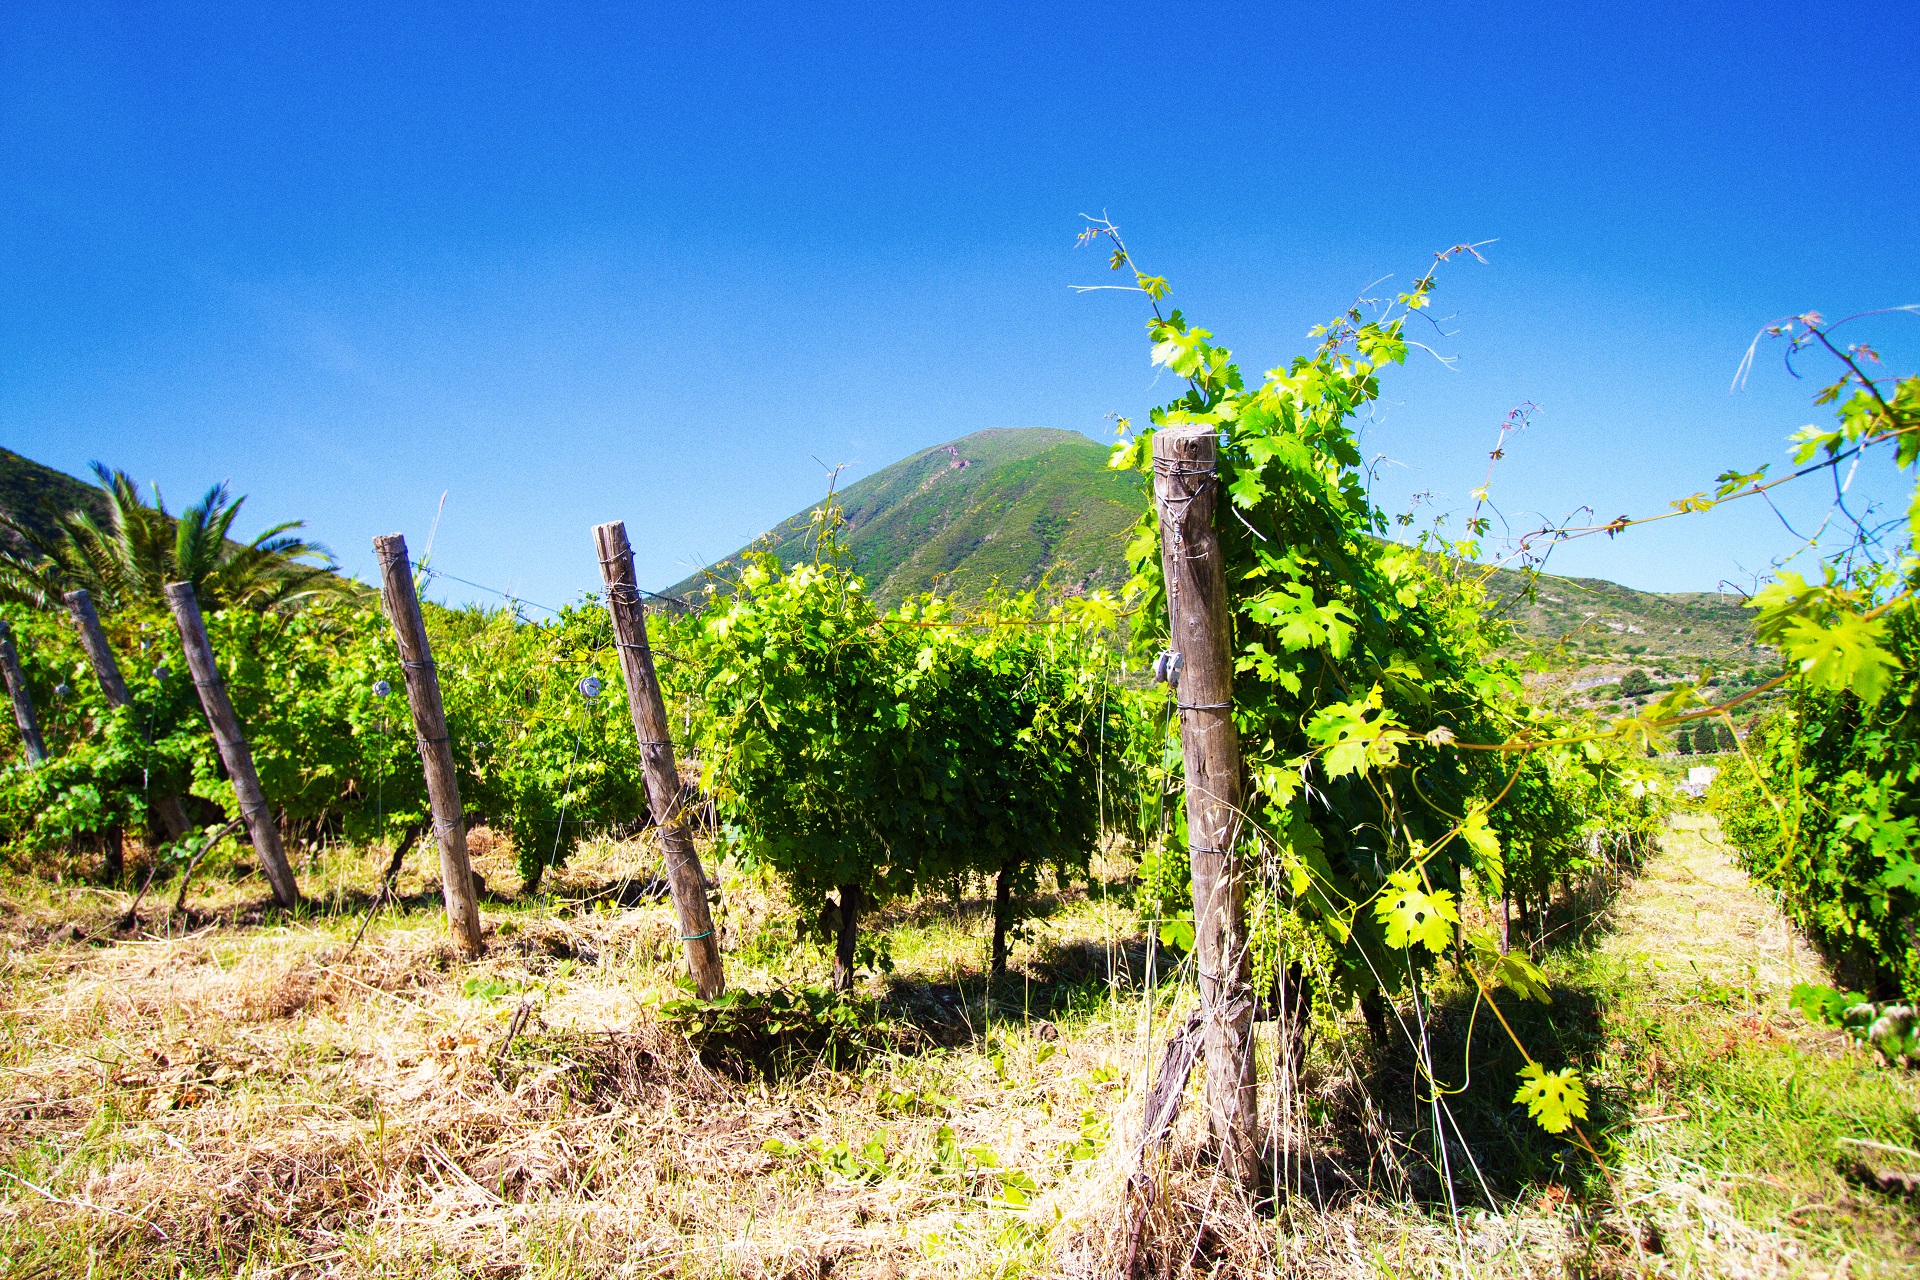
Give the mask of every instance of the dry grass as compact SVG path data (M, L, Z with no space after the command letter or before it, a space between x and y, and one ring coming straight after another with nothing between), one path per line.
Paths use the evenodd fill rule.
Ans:
M1552 1160L1559 1146L1511 1124L1511 1108L1456 1099L1455 1163L1474 1153L1492 1196L1462 1167L1450 1211L1404 1064L1341 1022L1323 1025L1301 1095L1290 1100L1288 1194L1256 1205L1216 1180L1192 1114L1145 1167L1154 1191L1142 1214L1132 1146L1153 1047L1187 994L1175 985L1141 990L1143 950L1123 904L1075 895L1053 905L1002 988L986 991L981 904L929 900L893 907L881 921L899 968L867 982L900 1047L850 1068L739 1078L704 1067L658 1012L678 992L671 912L637 894L650 862L638 844L592 846L533 903L490 902L486 957L458 962L418 875L349 953L379 855L336 851L314 859L315 915L262 920L259 878L214 868L187 917L164 920L165 893L135 938L110 933L129 896L26 876L6 881L0 1106L0 1273L24 1276L999 1276L1192 1275L1896 1274L1913 1265L1910 1212L1834 1175L1807 1183L1802 1161L1781 1174L1788 1191L1755 1198L1750 1153L1691 1120L1658 1119L1785 1062L1848 1105L1877 1107L1860 1132L1890 1134L1913 1088L1780 1013L1784 985L1816 964L1695 829L1687 829L1627 895L1603 944L1555 961L1568 993L1547 1019L1586 1009L1612 1173ZM818 944L795 941L794 912L771 885L729 870L720 922L736 987L820 979L829 961ZM509 854L480 842L489 883L513 888ZM1778 1034L1742 1031L1758 1008ZM1448 1012L1425 1010L1437 1043Z

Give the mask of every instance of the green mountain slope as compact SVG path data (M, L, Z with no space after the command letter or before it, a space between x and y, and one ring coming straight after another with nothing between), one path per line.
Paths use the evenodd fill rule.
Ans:
M1497 570L1489 584L1496 605L1512 622L1530 648L1564 645L1569 651L1596 657L1670 656L1699 659L1720 666L1733 662L1751 663L1764 655L1754 638L1753 615L1738 595L1707 592L1660 593L1641 591L1602 579L1540 575L1530 600L1525 597L1526 576L1514 570Z
M852 485L839 496L850 522L849 547L875 598L886 606L927 589L965 597L994 585L1021 590L1048 580L1057 590L1118 589L1128 577L1123 555L1128 533L1149 500L1144 477L1107 470L1108 449L1077 433L1044 428L986 430L922 451ZM1736 595L1645 592L1600 579L1541 575L1529 600L1524 574L1502 569L1490 581L1495 607L1516 624L1522 648L1565 648L1577 663L1748 664L1766 656L1754 643L1751 616ZM767 534L767 545L787 564L805 556L810 507ZM737 562L737 553L669 589L683 598L713 578L724 580Z
M885 606L936 587L943 594L973 597L996 585L1007 590L1037 587L1044 579L1056 590L1118 589L1128 577L1124 561L1125 534L1146 507L1145 477L1107 469L1108 450L1079 433L1047 428L988 429L917 453L850 486L838 496L848 520L847 545L874 598ZM813 507L788 519L767 535L769 549L790 564L808 554L805 542ZM738 554L668 589L683 597L714 577L725 580Z
M52 534L52 514L79 509L88 509L104 520L107 507L99 491L94 485L0 447L0 510L43 538Z

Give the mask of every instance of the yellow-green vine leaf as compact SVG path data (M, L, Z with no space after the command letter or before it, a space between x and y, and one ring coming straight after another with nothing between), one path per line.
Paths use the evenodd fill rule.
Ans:
M1512 1100L1516 1103L1526 1103L1530 1116L1547 1132L1557 1134L1566 1131L1575 1120L1587 1118L1587 1094L1576 1070L1570 1067L1548 1073L1539 1063L1529 1063L1519 1072L1524 1081Z
M1477 867L1488 883L1489 891L1494 894L1500 893L1504 883L1504 863L1498 836L1487 821L1487 809L1483 806L1475 806L1469 810L1462 826L1461 836L1475 856Z
M1796 618L1786 626L1783 648L1804 675L1818 687L1833 689L1849 688L1864 702L1875 703L1886 690L1890 675L1898 663L1882 644L1885 628L1883 620L1843 611L1825 625L1809 618Z
M1550 980L1543 970L1522 953L1514 952L1504 955L1500 953L1498 940L1489 928L1477 928L1467 934L1466 943L1476 963L1485 967L1484 980L1491 986L1504 985L1522 998L1551 1004Z
M1449 890L1438 890L1428 893L1412 872L1403 870L1392 874L1387 889L1374 904L1375 917L1385 926L1387 945L1397 949L1409 949L1416 941L1436 954L1442 952L1453 940L1452 926L1459 920Z
M1522 998L1545 1004L1552 1003L1549 978L1544 971L1523 954L1510 951L1507 955L1501 956L1494 969L1496 979Z

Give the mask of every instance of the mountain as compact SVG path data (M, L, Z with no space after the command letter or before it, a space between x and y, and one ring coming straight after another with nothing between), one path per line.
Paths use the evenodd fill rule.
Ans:
M849 522L846 543L875 600L889 606L910 595L934 589L965 598L993 585L1022 590L1047 581L1057 590L1118 589L1128 577L1123 555L1129 532L1149 501L1144 476L1107 469L1108 448L1074 432L1044 428L989 429L919 452L852 485L838 496ZM1527 574L1497 568L1488 583L1495 607L1515 624L1521 649L1562 651L1573 665L1621 663L1675 667L1752 665L1767 655L1754 641L1751 614L1736 595L1645 592L1601 579L1539 575L1529 596ZM789 565L808 554L804 539L815 507L798 513L766 535L762 543ZM683 599L712 579L726 580L739 553L669 588Z
M52 515L80 508L91 511L103 520L108 509L98 487L0 447L0 510L41 537L51 536L53 530Z
M1109 449L1074 431L1037 428L990 428L920 452L860 480L837 496L849 523L844 540L874 599L886 607L921 591L972 597L996 585L1010 591L1037 587L1044 580L1057 590L1119 589L1129 576L1123 559L1127 532L1147 506L1145 477L1106 468ZM808 554L805 539L815 505L786 520L762 540L788 565ZM726 579L738 553L668 589L679 597L699 590L709 578Z

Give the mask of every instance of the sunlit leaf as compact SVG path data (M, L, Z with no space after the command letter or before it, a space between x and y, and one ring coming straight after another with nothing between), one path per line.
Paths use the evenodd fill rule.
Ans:
M1556 1134L1564 1132L1578 1119L1587 1118L1587 1093L1577 1073L1572 1067L1549 1073L1537 1063L1529 1063L1520 1072L1523 1082L1512 1101L1526 1104L1530 1116L1547 1132Z
M1399 871L1390 877L1388 886L1374 904L1375 917L1385 926L1387 945L1397 949L1408 949L1416 943L1426 946L1433 954L1443 952L1453 941L1453 926L1459 919L1450 893L1445 890L1426 891L1412 871Z

